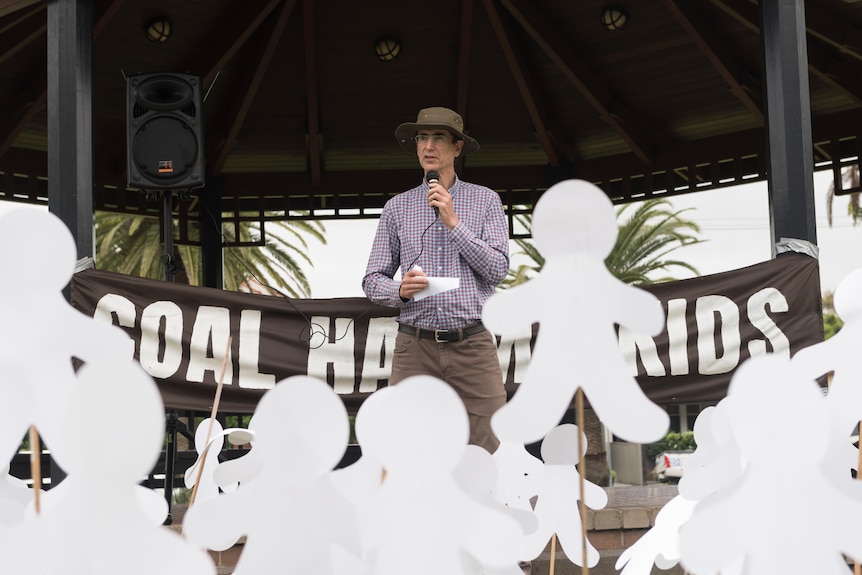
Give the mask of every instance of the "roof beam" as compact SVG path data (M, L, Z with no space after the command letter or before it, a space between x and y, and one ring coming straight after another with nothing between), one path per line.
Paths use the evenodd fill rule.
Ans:
M32 120L34 116L43 110L47 104L47 76L37 76L34 84L25 86L21 89L6 95L0 103L0 109L7 111L0 126L0 157L7 152L23 130ZM47 27L47 15L43 4L29 10L22 10L10 21L0 28L0 36L4 41L0 48L0 63L6 61L46 33ZM48 57L42 49L42 62Z
M321 182L322 162L322 137L319 131L319 108L317 71L315 49L313 0L303 0L303 17L304 45L306 80L307 116L308 126L307 145L308 162L313 187L319 187Z
M457 82L456 110L463 118L467 118L467 101L470 75L469 72L469 64L472 40L473 26L473 12L474 0L463 0L462 7L459 52L459 62Z
M254 65L246 67L246 77L237 86L234 109L227 116L228 120L224 123L227 127L226 135L218 138L220 146L214 160L210 166L210 170L213 175L220 175L227 159L234 147L239 133L270 64L276 48L280 41L287 23L295 5L295 0L286 0L266 37L266 41L261 43L261 48L255 56L249 59Z
M29 125L33 118L47 106L47 77L37 76L36 80L39 84L21 92L10 102L3 102L0 106L6 111L5 120L0 126L0 158L6 154L25 127Z
M818 5L812 2L805 2L806 29L808 33L845 54L849 55L858 60L862 60L862 33L847 19L837 17L828 12Z
M535 135L551 166L559 166L559 157L553 145L548 132L543 122L542 114L539 109L540 105L532 78L524 71L525 67L513 48L509 36L492 0L483 0L485 9L522 99L535 130Z
M44 3L40 0L0 0L0 17L4 17L15 12L25 9L35 4L42 4L40 9L45 7Z
M530 3L519 0L499 0L576 88L605 122L628 144L634 154L646 165L651 165L654 143L648 139L638 127L638 122L625 110L623 106L595 76L589 68L580 61L567 42L538 14Z
M0 31L3 41L0 45L0 63L4 62L45 34L47 29L47 17L44 6L40 6L35 9L24 13L13 21L6 24Z
M816 42L809 42L807 47L808 53L808 70L820 80L843 92L846 96L855 102L859 102L862 97L862 87L857 80L858 74L854 67L836 58ZM715 5L720 8L737 21L756 33L760 34L759 15L757 6L743 0L712 0ZM808 32L822 39L819 34L811 31L810 26L807 26ZM835 46L835 41L827 44ZM806 3L806 10L811 7Z
M274 9L283 0L263 0L256 2L247 0L242 3L243 10L236 18L231 20L231 29L240 31L237 35L221 34L217 35L223 39L222 44L214 47L207 47L202 50L203 58L194 65L187 68L201 77L203 86L209 86L215 79L218 73L229 60L236 54Z
M759 16L758 8L756 4L752 4L746 0L712 0L712 3L740 23L744 25L750 30L758 34L760 33Z
M47 78L40 78L30 89L21 91L12 101L0 102L0 109L16 112L6 115L9 120L0 125L0 157L5 155L19 135L47 105ZM0 29L0 35L11 29L17 29L20 24L24 31L17 37L24 39L15 43L14 51L0 48L0 63L4 60L43 34L47 26L47 19L43 12L46 6L40 5L24 13ZM96 38L107 25L125 0L114 0L100 16L93 28L93 38ZM35 18L34 25L24 24L29 18Z
M822 44L818 42L809 42L807 47L808 55L808 68L809 72L823 82L842 92L858 106L862 106L862 85L859 81L859 66L852 61L836 56L835 51L824 49Z
M737 97L759 122L763 125L764 115L760 98L754 99L750 93L759 93L759 88L749 91L737 78L736 70L743 70L744 66L716 36L704 21L702 15L688 3L680 3L674 0L661 0L665 6L718 73L727 84L730 92Z
M470 76L469 69L473 30L473 18L474 0L463 0L462 5L458 63L458 72L456 90L456 112L460 114L464 122L464 131L469 135L468 125L467 102ZM457 171L461 172L465 166L466 156L460 155L455 159Z
M100 33L104 30L126 1L124 0L112 0L93 25L93 35L94 39L98 37Z

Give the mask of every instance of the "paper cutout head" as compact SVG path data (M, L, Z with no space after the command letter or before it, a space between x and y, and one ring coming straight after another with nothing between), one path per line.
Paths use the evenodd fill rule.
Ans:
M16 282L0 282L0 295L7 293L14 293L16 299L22 297L34 298L46 293L58 293L69 281L74 271L77 257L74 238L65 224L53 214L46 210L33 208L20 208L0 216L0 267L19 278L26 278L26 289L21 289L21 284ZM37 238L38 241L22 241L22 238Z
M255 449L265 453L280 453L281 457L267 457L267 463L277 465L289 465L291 475L300 472L312 475L331 470L339 462L345 451L349 435L349 423L343 403L331 388L317 378L306 376L294 376L281 381L261 398L254 415Z

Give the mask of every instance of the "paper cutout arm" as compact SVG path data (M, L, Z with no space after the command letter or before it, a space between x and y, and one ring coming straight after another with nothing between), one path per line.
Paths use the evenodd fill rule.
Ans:
M660 301L653 295L647 291L620 283L617 287L616 307L618 314L614 321L635 332L653 336L661 332L665 324L665 314Z

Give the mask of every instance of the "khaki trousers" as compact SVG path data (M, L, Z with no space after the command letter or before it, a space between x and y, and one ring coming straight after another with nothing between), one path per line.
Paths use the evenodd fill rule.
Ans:
M506 395L494 337L486 330L457 342L440 343L401 332L397 334L389 383L393 385L412 375L432 375L446 382L456 391L463 402L468 413L470 425L470 443L481 446L493 454L500 442L491 430L490 419L493 413L506 403Z

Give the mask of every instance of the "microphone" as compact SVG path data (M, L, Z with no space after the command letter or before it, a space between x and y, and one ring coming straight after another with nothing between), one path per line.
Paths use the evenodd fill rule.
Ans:
M438 171L434 170L429 170L426 175L426 180L429 185L439 182L439 175ZM437 206L433 206L434 214L435 212L435 217L439 217L439 210Z

